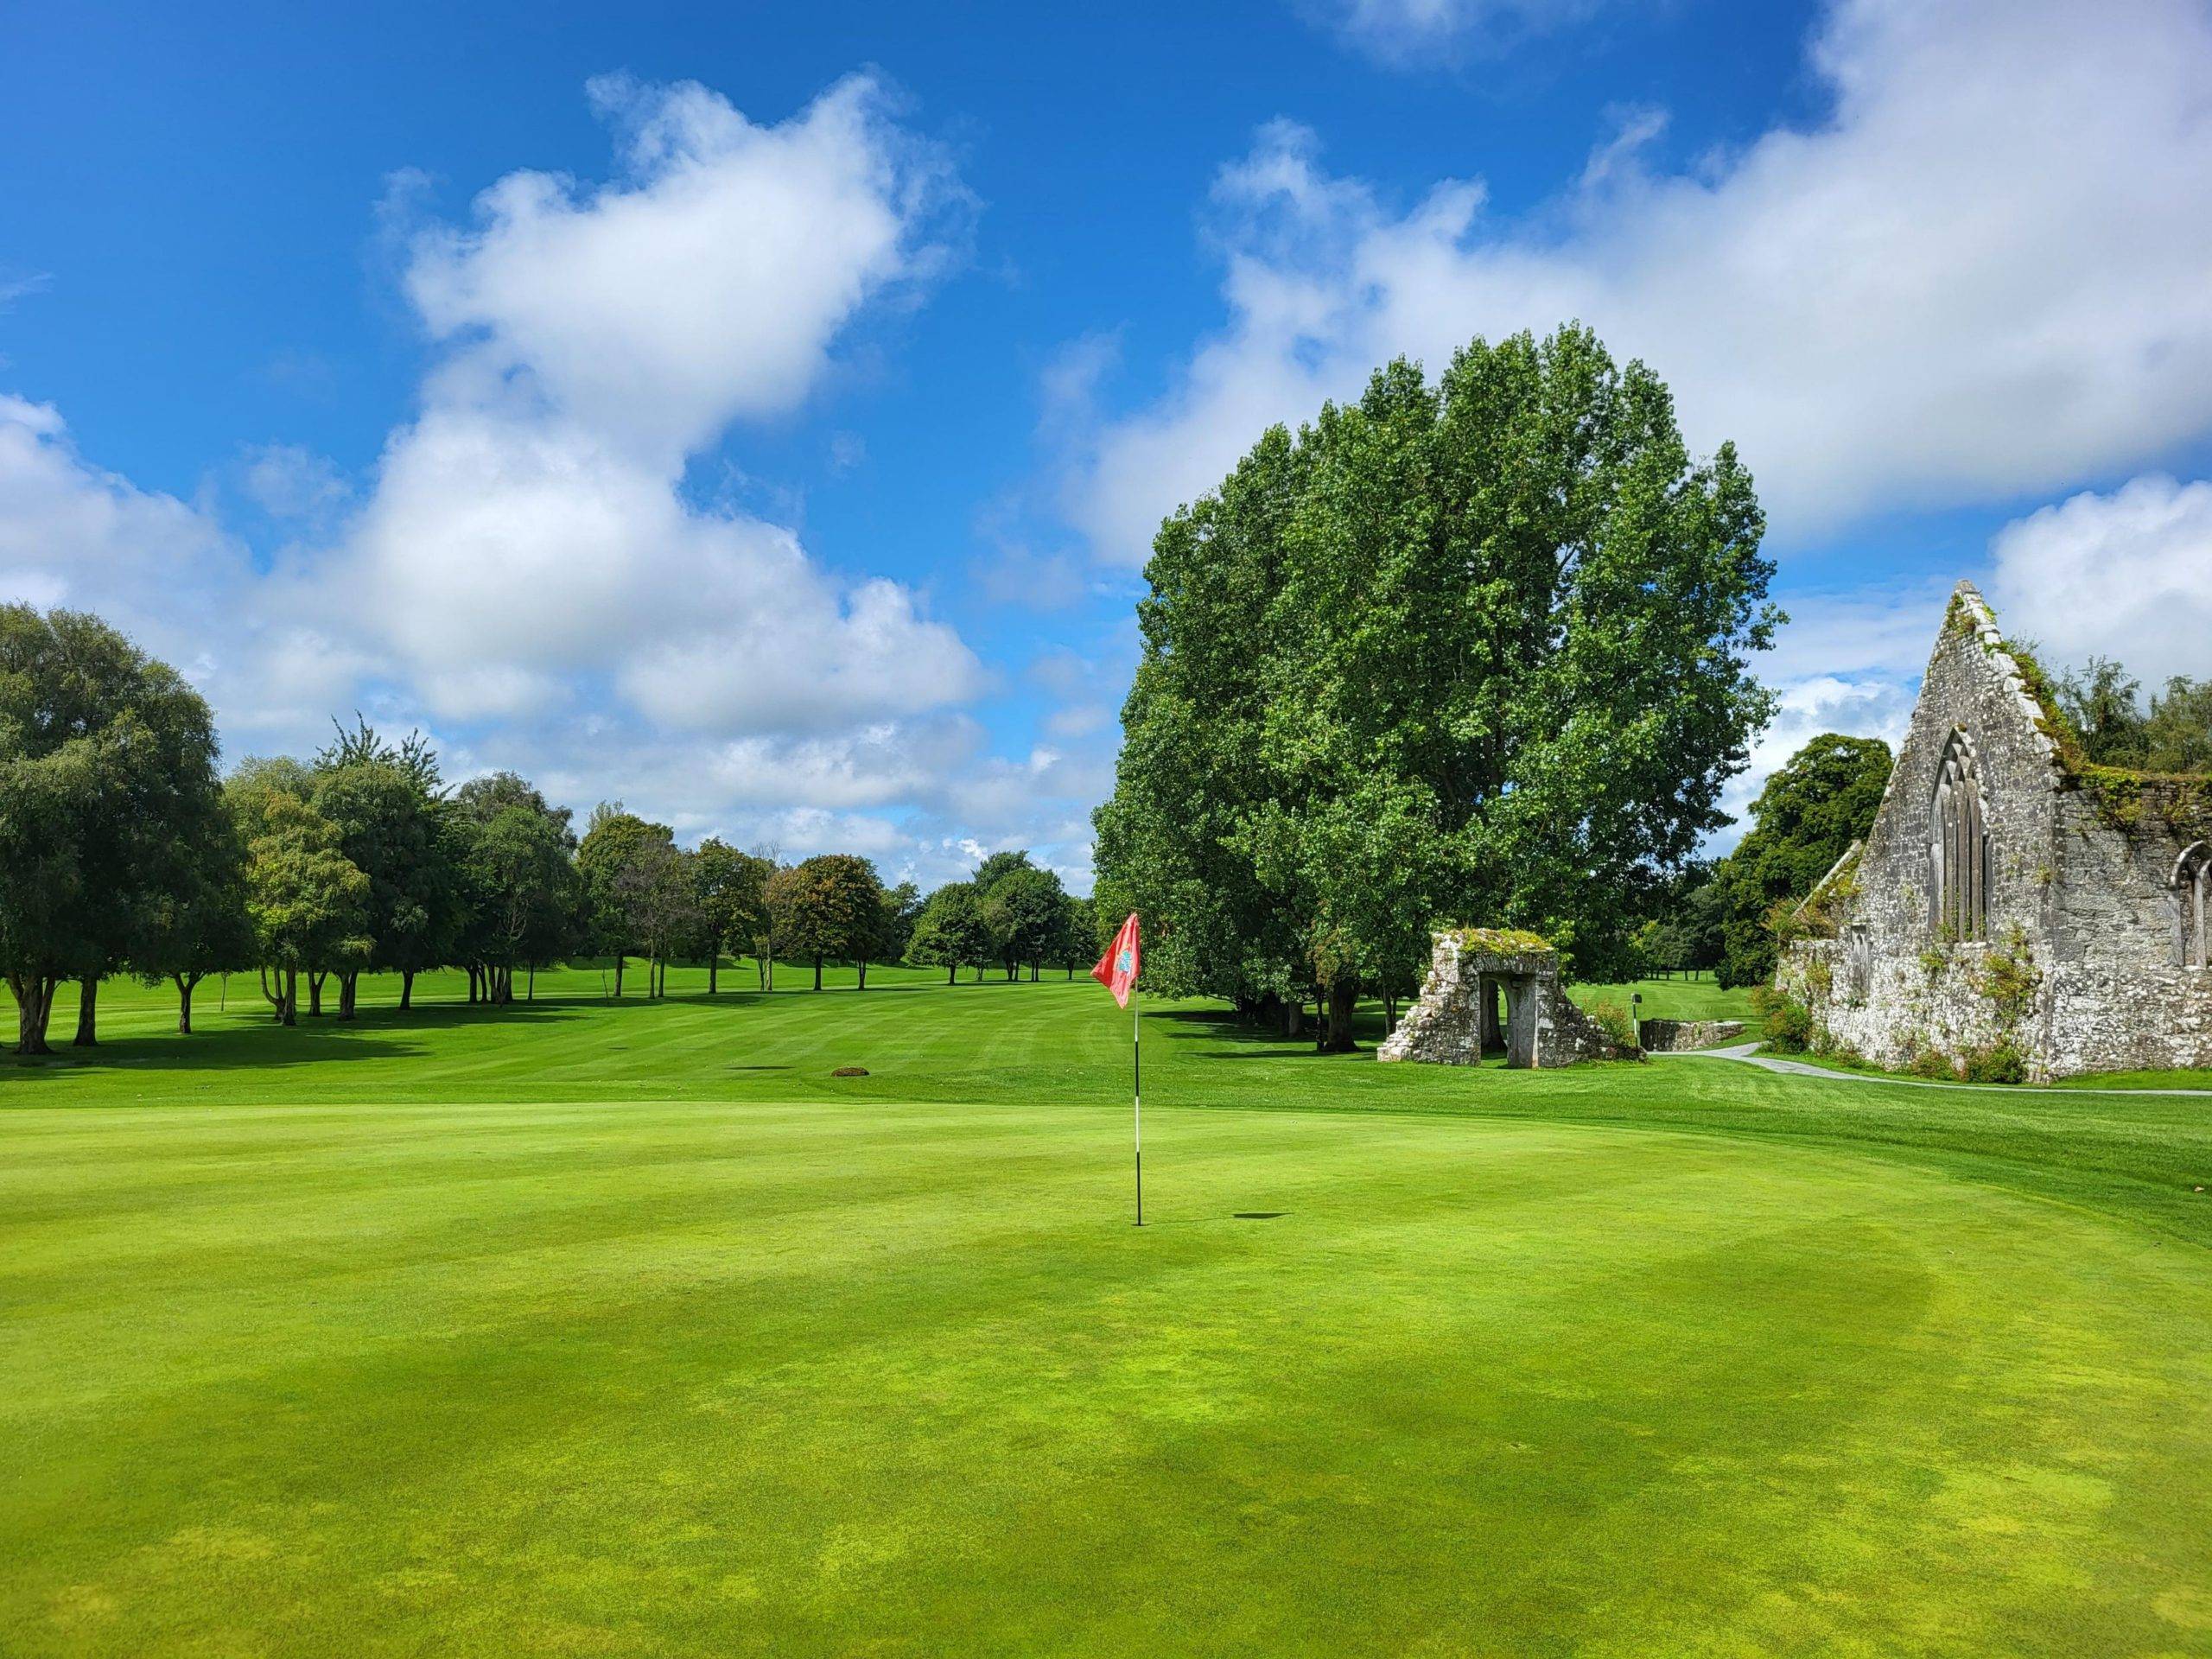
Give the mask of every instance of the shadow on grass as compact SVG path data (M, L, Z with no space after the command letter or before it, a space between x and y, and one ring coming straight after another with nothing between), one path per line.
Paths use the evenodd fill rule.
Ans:
M241 1068L285 1069L323 1063L408 1058L429 1052L416 1034L479 1024L539 1024L565 1022L582 1016L548 1000L506 1006L427 1004L405 1012L390 1007L365 1008L351 1021L303 1014L292 1028L266 1022L194 1033L109 1036L91 1048L77 1048L64 1034L47 1057L23 1057L0 1052L0 1075L29 1080L86 1072L217 1071Z
M1356 1047L1349 1053L1325 1053L1317 1047L1311 1029L1297 1037L1283 1037L1278 1031L1240 1019L1231 1009L1174 1008L1144 1014L1147 1027L1156 1020L1172 1040L1205 1039L1236 1046L1194 1051L1198 1056L1210 1058L1297 1060L1372 1059L1374 1048L1386 1035L1382 1013L1363 1011L1354 1017L1353 1032Z

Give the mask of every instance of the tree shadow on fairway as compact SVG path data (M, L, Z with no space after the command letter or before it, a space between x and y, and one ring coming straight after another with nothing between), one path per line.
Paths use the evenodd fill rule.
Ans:
M1324 1053L1317 1048L1311 1024L1297 1037L1284 1037L1279 1031L1243 1020L1228 1008L1181 1007L1145 1013L1143 1017L1147 1027L1159 1021L1171 1042L1205 1039L1235 1046L1192 1051L1195 1055L1209 1058L1328 1061L1348 1058L1371 1058L1373 1047L1387 1035L1381 1009L1361 1007L1355 1015L1352 1032L1357 1046L1350 1055Z
M31 1082L80 1074L159 1073L280 1070L331 1063L418 1058L432 1052L420 1038L436 1030L483 1024L530 1025L574 1020L582 1016L547 1002L497 1007L428 1003L404 1013L392 1007L363 1008L352 1021L302 1014L296 1027L279 1027L273 1019L185 1034L110 1034L89 1049L75 1048L63 1033L46 1057L0 1056L0 1077ZM20 1098L7 1101L9 1106L35 1103ZM128 1099L103 1103L135 1104Z

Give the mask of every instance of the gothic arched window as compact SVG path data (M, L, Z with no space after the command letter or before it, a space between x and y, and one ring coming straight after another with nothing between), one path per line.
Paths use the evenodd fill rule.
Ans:
M2212 844L2200 840L2184 851L2176 866L2173 884L2179 896L2183 965L2198 968L2212 967Z
M1986 935L1990 847L1973 745L1963 732L1955 731L1947 744L1938 770L1931 817L1930 848L1933 924L1939 931L1960 939L1980 939Z

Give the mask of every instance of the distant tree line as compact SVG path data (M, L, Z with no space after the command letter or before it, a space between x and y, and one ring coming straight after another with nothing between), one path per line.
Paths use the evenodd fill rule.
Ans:
M447 785L437 757L418 735L391 743L361 720L310 758L247 759L224 778L206 702L177 674L92 615L0 606L0 966L17 1006L17 1053L46 1054L56 990L78 985L77 1045L97 1043L99 987L118 974L175 988L180 1033L191 1033L194 991L212 976L252 973L276 1021L354 1017L362 973L396 974L401 1009L411 1009L417 976L437 968L465 969L469 1001L498 1007L531 994L539 969L576 959L609 960L617 997L633 959L644 968L648 997L664 996L671 961L704 960L713 995L724 955L751 955L768 990L778 959L810 965L818 991L825 963L852 963L863 989L871 962L1020 971L1087 963L1096 942L1090 907L1020 851L992 855L972 876L923 898L911 882L887 886L868 858L830 853L791 864L711 838L682 849L670 829L603 802L577 836L569 811L508 771Z

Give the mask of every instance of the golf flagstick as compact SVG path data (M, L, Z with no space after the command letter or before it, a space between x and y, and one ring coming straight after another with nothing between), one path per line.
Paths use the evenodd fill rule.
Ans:
M1136 984L1141 969L1141 944L1138 916L1133 912L1127 918L1092 970L1092 977L1108 988L1120 1005L1128 1007L1132 1016L1133 1103L1136 1211L1135 1225L1142 1227L1141 1065L1141 1032Z
M1141 1028L1139 1021L1138 995L1133 983L1130 989L1133 1045L1133 1121L1135 1144L1135 1226L1143 1226L1142 1199L1141 1072Z

